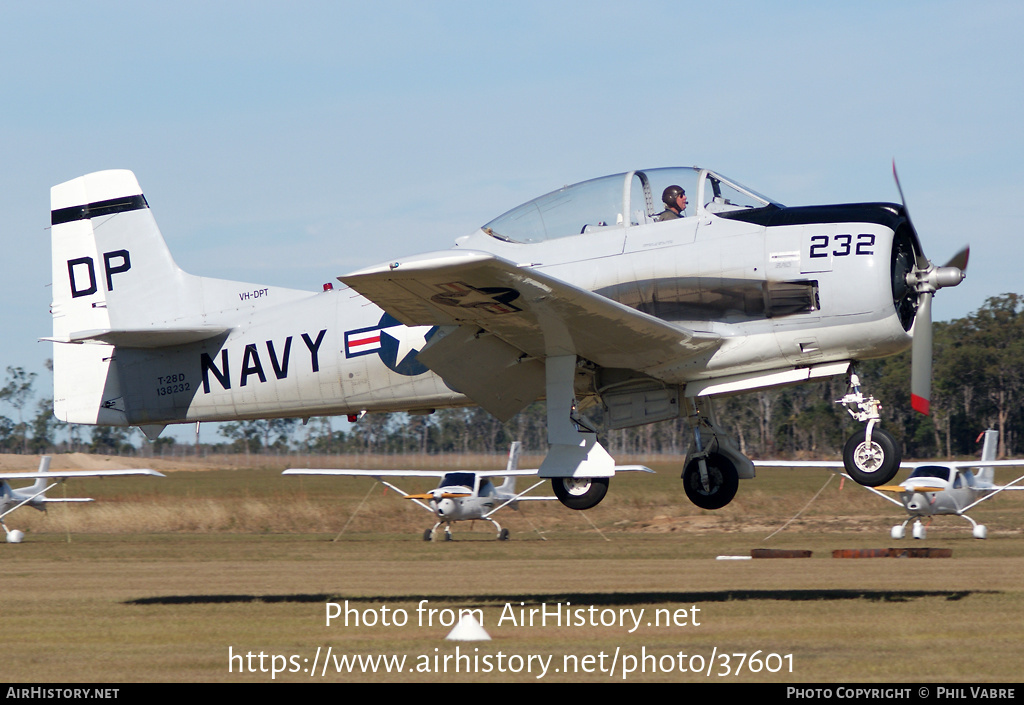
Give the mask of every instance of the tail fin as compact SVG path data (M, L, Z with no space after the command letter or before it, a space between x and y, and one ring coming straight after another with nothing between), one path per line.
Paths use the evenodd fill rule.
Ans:
M37 478L33 485L29 487L21 488L19 491L25 494L33 494L42 493L48 486L49 482L48 478ZM48 472L51 460L50 456L42 456L38 471L42 473Z
M506 469L509 473L518 469L519 460L521 452L521 442L516 441L511 444ZM511 475L506 477L503 483L498 489L503 492L510 493L515 493L515 484L516 480L515 476Z
M67 422L118 425L126 424L124 410L114 400L121 398L111 345L154 347L210 337L211 330L188 324L199 321L201 288L173 261L133 172L113 169L86 175L51 188L53 315L55 414Z
M996 459L998 442L998 431L989 429L983 432L983 445L981 457L981 461L993 461ZM983 483L994 484L994 468L990 466L978 468L975 472L975 479Z
M172 258L134 174L123 169L92 173L51 188L52 257L54 338L62 342L77 343L94 342L135 347L154 347L191 342L213 336L214 330L202 325L201 294L198 278L183 272Z

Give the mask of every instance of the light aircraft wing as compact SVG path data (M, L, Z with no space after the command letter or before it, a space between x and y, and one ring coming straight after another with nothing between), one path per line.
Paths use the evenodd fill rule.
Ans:
M959 469L970 469L988 467L1024 467L1024 460L1019 459L1013 460L982 460L968 461L949 463L913 463L914 466L941 464L942 465Z
M921 467L938 466L959 469L970 469L982 467L1024 467L1024 460L986 461L975 460L958 462L928 461L901 462L900 469L915 469ZM753 460L755 467L778 468L843 468L845 464L841 461L819 460L804 461L798 460Z
M718 334L690 330L659 319L549 275L529 265L520 265L484 252L466 250L430 253L355 272L338 279L408 326L458 326L461 330L434 336L417 359L443 377L447 383L500 418L507 419L544 393L543 367L537 364L549 356L575 354L604 367L635 369L660 379L677 366L720 345Z
M754 460L754 467L822 467L826 468L845 467L842 460Z
M324 469L294 468L283 471L283 475L315 475L338 476L373 477L418 477L441 478L454 472L462 472L471 473L483 477L510 476L526 476L537 475L539 469L495 470L438 470L384 470L362 469Z
M776 468L809 468L828 469L852 480L845 470L843 461L826 461L822 460L810 461L757 460L753 460L755 467ZM861 487L898 506L903 507L902 503L879 490L884 489L857 484ZM902 468L906 464L901 464Z
M333 469L294 468L285 470L282 474L289 475L353 476L358 477L388 478L417 477L442 478L449 474L457 472L472 473L481 477L537 476L539 469L491 470L486 471L463 469L442 471L424 470L384 470L362 469ZM615 467L616 472L635 471L654 473L651 469L641 465L624 465Z
M476 475L483 477L529 476L538 474L539 469L500 470L474 471ZM616 473L623 472L638 472L655 473L655 471L643 465L616 465L615 468Z
M14 472L0 473L0 480L12 480L45 478L57 481L65 479L89 477L98 477L144 475L160 477L165 477L162 473L149 469L121 469L117 470L109 470L95 471L85 470Z
M404 470L381 470L359 469L327 469L305 468L292 468L284 471L282 475L317 475L334 476L379 477L418 477L441 478L453 471Z

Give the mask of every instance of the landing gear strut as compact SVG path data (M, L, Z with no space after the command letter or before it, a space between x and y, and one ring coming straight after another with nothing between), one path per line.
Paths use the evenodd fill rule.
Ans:
M845 468L850 477L860 484L871 487L881 486L891 481L898 471L902 457L901 448L893 436L877 426L880 420L880 402L871 396L865 397L860 388L859 378L856 373L851 373L849 390L845 396L835 402L843 405L854 419L867 424L864 431L854 434L845 445L843 457Z
M439 521L431 528L424 531L423 538L424 541L433 541L437 535L438 529L444 524L444 541L453 541L451 530L451 522ZM482 519L491 523L495 528L497 532L496 539L500 541L505 541L509 540L510 534L509 530L500 526L496 521L487 517L482 517Z

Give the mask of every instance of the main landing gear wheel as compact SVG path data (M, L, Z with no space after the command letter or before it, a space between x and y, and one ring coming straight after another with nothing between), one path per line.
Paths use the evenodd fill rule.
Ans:
M685 468L682 477L685 492L689 500L698 507L711 510L719 509L729 504L735 496L738 489L738 473L733 463L723 455L710 452L705 461L708 477L708 489L704 487L700 474L699 459L692 459Z
M844 466L850 477L860 484L870 487L882 486L892 480L898 472L901 460L901 450L894 437L882 428L873 428L871 436L871 444L866 443L865 432L859 432L850 438L844 448Z
M505 541L509 540L510 534L509 530L505 528L502 528L498 535L498 541Z
M554 493L561 503L570 509L579 510L584 510L592 508L601 502L607 492L609 479L601 477L588 478L556 477L551 480Z

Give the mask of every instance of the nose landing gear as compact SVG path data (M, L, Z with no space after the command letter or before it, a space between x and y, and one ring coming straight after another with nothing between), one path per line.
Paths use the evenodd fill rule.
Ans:
M846 443L843 456L845 468L850 477L860 484L871 487L875 487L889 483L898 471L902 457L901 448L893 436L876 425L880 422L880 402L871 396L866 396L861 392L859 378L855 373L851 373L849 391L844 397L836 402L843 405L855 420L867 423L865 431L854 434Z

